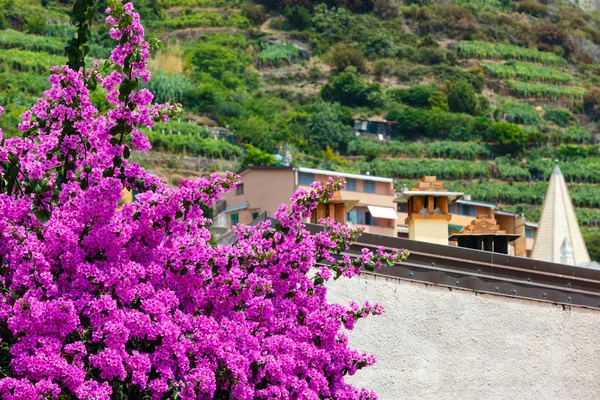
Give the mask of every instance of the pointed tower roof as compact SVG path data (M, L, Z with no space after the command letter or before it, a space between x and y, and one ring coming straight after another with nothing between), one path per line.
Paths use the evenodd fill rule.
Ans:
M578 224L577 219L563 174L557 164L551 176L544 203L538 230L532 253L532 258L550 262L561 263L564 256L561 251L561 247L571 247L571 249L563 248L563 252L567 250L570 254L572 250L572 265L590 263L590 257Z

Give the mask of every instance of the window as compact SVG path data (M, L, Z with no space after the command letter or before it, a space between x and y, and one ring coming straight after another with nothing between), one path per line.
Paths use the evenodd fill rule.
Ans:
M407 213L408 211L408 204L406 203L398 203L397 206L397 211L400 212Z
M315 180L315 175L310 173L306 173L300 172L298 176L298 184L301 185L306 186L310 186Z
M368 122L367 127L367 132L372 134L376 134L378 131L378 124L374 122Z
M259 214L259 212L253 212L252 215L252 220L256 220L254 219L258 218Z
M347 220L349 223L356 224L358 215L357 214L357 210L353 209L347 213Z
M243 183L241 184L239 184L236 188L236 195L239 196L244 194L244 187Z
M534 233L532 228L526 227L525 232L526 239L527 238L533 239L534 237Z
M369 225L374 226L378 224L376 224L376 220L375 218L371 216L370 212L366 211L368 212L365 212L365 225Z
M449 213L452 214L456 214L456 206L455 204L451 204L450 206L449 204Z
M364 210L357 210L357 223L363 225L365 225L365 214Z
M357 191L357 187L356 180L354 179L347 179L346 182L346 190L353 191Z
M371 181L363 181L363 191L366 193L375 193L375 182Z
M231 221L231 225L232 227L238 224L239 222L239 214L237 213L233 213L230 215Z
M353 209L347 213L347 221L354 224L375 226L377 223L375 218L371 216L370 212L363 209Z
M457 212L461 215L470 216L476 217L476 207L474 206L459 204L459 207L458 205L459 212Z

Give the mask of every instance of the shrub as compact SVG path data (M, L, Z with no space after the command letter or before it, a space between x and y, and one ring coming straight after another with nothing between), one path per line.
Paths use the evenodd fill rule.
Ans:
M374 393L351 386L344 379L345 374L372 365L374 358L350 348L342 327L353 329L356 320L383 312L380 305L345 306L327 303L327 281L404 261L407 253L378 251L326 266L317 266L318 259L333 260L351 247L361 232L327 218L325 232L310 234L303 222L320 203L325 203L344 186L341 180L315 184L310 191L294 194L292 207L281 206L274 216L280 223L234 227L237 237L232 245L216 246L210 241L211 210L223 193L236 187L240 179L231 173L182 181L175 188L145 170L130 158L130 147L143 151L149 149L148 139L138 130L152 126L154 116L163 120L180 113L179 107L154 107L147 92L139 90L133 78L146 75L147 47L137 14L117 0L110 0L110 17L106 20L128 46L116 50L110 77L123 84L107 87L111 108L100 114L89 102L88 89L94 91L94 81L84 82L75 70L56 71L44 98L22 125L34 127L27 138L16 138L0 143L0 154L11 154L0 165L1 196L4 206L0 218L0 257L2 263L0 389L0 398L170 399L254 398L264 396L265 388L297 398L330 397L352 399L375 397ZM124 190L137 192L133 203L120 204ZM92 3L82 0L74 8L83 17ZM101 72L91 66L92 77Z
M265 22L267 19L265 8L263 5L257 4L250 2L246 2L242 7L242 13L252 24L259 25Z
M544 105L543 107L545 112L543 117L548 121L552 122L561 127L565 127L569 125L573 119L573 115L569 111L556 108L550 106Z
M459 80L459 81L452 83L449 88L448 95L448 104L450 111L470 114L474 115L477 107L477 99L472 86L464 80Z
M400 8L402 4L402 0L373 0L373 11L379 16L386 19L391 18L395 18L399 17L401 13Z
M292 6L286 6L284 10L284 14L289 25L293 29L300 30L304 30L310 27L312 23L310 11L306 7L296 4Z
M287 44L274 44L266 47L257 55L261 65L267 65L280 66L282 61L285 61L289 64L291 64L298 59L300 55L299 50L295 46Z
M590 258L594 261L600 262L600 231L593 231L591 232L587 232L583 234L586 246L589 252Z
M275 165L275 157L271 154L265 152L249 144L245 146L245 151L242 157L242 167L251 166L249 165L260 166L270 166Z
M337 72L343 72L350 66L355 68L361 74L366 72L367 67L366 60L362 52L348 45L337 45L332 48L330 59L330 63Z
M542 17L548 14L548 6L537 2L532 0L524 0L517 3L517 11L520 12L529 14L538 17Z
M45 29L46 21L41 15L30 15L26 20L23 28L26 33L35 34L43 34Z
M402 137L414 139L430 138L440 140L454 137L458 140L464 141L468 141L474 138L474 132L472 128L474 118L465 114L420 109L407 107L389 111L385 119L396 121L398 132Z
M430 108L429 100L436 91L435 87L430 86L416 85L406 89L392 89L387 92L388 97L393 100L413 107Z
M316 31L322 35L326 42L331 43L339 42L341 40L347 35L348 30L354 19L353 15L347 8L329 8L324 2L315 7L312 20L312 24Z
M517 125L509 123L495 123L491 132L493 136L490 141L495 142L495 149L500 154L511 154L516 155L522 153L527 142L527 138L522 128Z
M310 150L314 153L318 150L324 150L328 147L334 150L345 152L349 143L352 138L352 132L351 127L345 124L345 113L339 105L318 101L302 109L306 114L302 119L298 119L294 122L301 124L303 133Z
M590 142L592 138L592 134L587 130L581 127L570 127L561 131L560 132L560 137L564 143L586 143Z
M496 119L517 124L521 124L530 125L539 123L541 119L534 107L526 103L510 102L506 102L499 107L496 112Z
M152 80L142 86L147 88L154 94L156 102L165 103L187 103L188 97L188 93L195 88L194 83L188 79L185 75L179 74L170 75L163 72L158 72L153 74Z
M383 95L380 85L376 83L370 83L356 73L353 67L349 67L345 72L333 77L330 82L322 87L321 94L322 98L334 102L338 102L341 104L352 107L363 107L377 108L383 106Z

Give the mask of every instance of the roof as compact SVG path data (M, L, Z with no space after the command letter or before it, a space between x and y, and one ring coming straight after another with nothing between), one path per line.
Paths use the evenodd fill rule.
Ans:
M243 168L237 172L238 175L242 175L252 170L287 170L292 171L294 167L286 166L248 166Z
M477 206L495 209L498 207L497 204L488 203L475 201L460 199L459 198L456 202L460 204L472 205Z
M370 122L379 123L392 124L390 125L396 124L396 121L387 120L381 116L374 116L370 118L360 117L362 116L356 115L354 117L353 115L353 120L358 121L365 121Z
M517 234L507 234L506 231L501 229L494 218L486 215L482 215L471 221L469 225L464 227L459 233L451 235L449 239L458 239L462 237L494 237L507 238L510 242L517 239L521 236Z
M567 238L573 249L573 261L574 265L586 264L590 262L590 257L582 235L579 226L564 177L560 169L557 165L552 173L545 198L536 239L532 253L532 258L550 262L561 263L561 246Z
M418 182L416 187L400 192L394 200L394 202L401 203L409 202L407 201L413 197L447 197L449 202L452 203L465 194L461 192L450 192L444 188L442 183L437 181L437 176L425 176Z
M452 203L464 194L460 192L444 192L424 191L420 191L412 190L410 191L406 191L399 194L394 200L394 202L403 203L407 202L409 198L417 196L422 196L429 197L427 196L438 197L448 197L450 202Z
M495 213L496 215L513 216L517 216L518 214L519 213L515 213L502 210L497 209L496 211L495 209Z
M323 175L335 177L340 177L352 179L356 179L389 183L393 183L394 179L381 177L348 173L326 170L301 167L279 166L248 166L236 172L239 176L251 170L296 170L300 172L318 175Z
M356 179L372 181L389 183L393 183L393 179L367 175L363 175L324 170L309 168L300 167L296 167L296 170L303 173L309 173L317 175L323 175L330 176L347 178L352 179Z

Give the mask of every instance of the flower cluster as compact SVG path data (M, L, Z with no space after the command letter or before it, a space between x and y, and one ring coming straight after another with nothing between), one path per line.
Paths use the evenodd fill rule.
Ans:
M404 260L406 252L377 250L351 259L347 250L361 232L324 220L325 231L311 236L302 222L320 202L327 201L343 184L340 180L314 184L311 192L298 192L291 200L291 207L282 206L277 213L278 223L236 227L237 243L220 247L211 244L210 222L203 211L239 182L232 173L182 182L175 189L129 160L130 144L143 151L150 146L139 129L178 112L178 107L152 105L152 93L136 87L139 81L149 79L146 63L150 50L132 3L110 0L107 20L111 37L119 41L105 69L73 70L66 66L53 69L50 79L51 87L22 118L23 137L2 140L0 151L0 322L1 334L0 371L8 371L0 382L1 399L66 398L105 400L114 398L251 399L261 398L350 399L376 398L373 392L348 386L343 377L375 362L373 357L351 349L342 328L351 329L358 319L383 312L380 306L350 304L349 308L327 302L325 282L334 277L355 275L363 268L370 269ZM97 82L107 91L112 107L102 114L93 106L88 93ZM124 188L138 190L137 202L118 207Z

